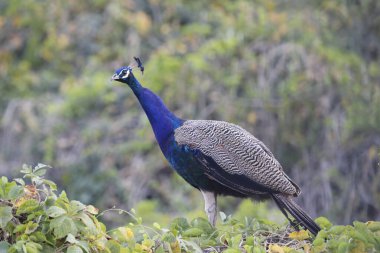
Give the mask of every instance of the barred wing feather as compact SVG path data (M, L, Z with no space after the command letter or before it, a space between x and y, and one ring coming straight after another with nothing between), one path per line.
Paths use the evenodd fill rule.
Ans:
M251 192L257 191L257 184L272 192L283 193L290 195L298 196L300 192L299 187L293 182L289 178L284 172L281 166L267 147L263 143L241 127L227 122L206 120L188 120L180 127L175 130L175 140L180 145L186 145L192 149L200 151L204 157L210 157L223 171L228 173L227 175L243 176L252 181L252 187ZM215 176L216 180L225 185L234 188L240 183L238 182L232 182L234 177L221 179L220 174Z

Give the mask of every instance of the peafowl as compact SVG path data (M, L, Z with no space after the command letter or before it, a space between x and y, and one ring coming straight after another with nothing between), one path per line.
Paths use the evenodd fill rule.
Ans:
M161 150L171 166L190 184L202 193L205 203L205 211L211 224L215 227L217 208L217 195L227 195L239 197L247 197L262 200L272 198L285 216L296 229L301 225L309 230L315 236L321 228L292 199L301 193L299 186L290 179L272 153L263 143L241 127L228 122L208 120L184 120L179 118L166 107L161 98L148 89L143 87L132 72L133 66L126 66L117 69L111 79L129 85L147 115ZM135 58L141 71L143 71L143 66L139 59ZM295 218L297 223L290 219L289 214Z

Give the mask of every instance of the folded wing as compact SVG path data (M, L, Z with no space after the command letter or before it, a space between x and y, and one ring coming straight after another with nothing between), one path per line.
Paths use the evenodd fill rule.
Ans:
M188 120L180 127L175 130L175 139L178 144L186 146L195 151L195 155L205 167L206 173L209 177L232 189L246 194L253 193L283 193L289 195L298 196L300 192L299 187L293 182L289 178L284 172L281 166L267 147L260 141L244 129L236 125L221 121L197 120Z

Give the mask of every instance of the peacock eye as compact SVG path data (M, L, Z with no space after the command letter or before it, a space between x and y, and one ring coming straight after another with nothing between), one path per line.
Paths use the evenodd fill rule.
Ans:
M119 76L121 76L121 78L127 78L129 74L130 70L128 69L123 69L122 71L121 69Z

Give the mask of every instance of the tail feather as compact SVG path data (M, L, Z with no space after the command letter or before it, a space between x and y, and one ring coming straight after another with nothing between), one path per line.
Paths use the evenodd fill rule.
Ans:
M294 217L298 223L299 223L307 229L314 235L315 235L320 231L320 227L316 224L310 216L306 214L306 213L302 208L297 205L291 197L283 195L284 194L271 194L274 200L280 209L293 226L297 229L298 229L297 225L295 225L293 221L288 217L287 213L288 213Z

